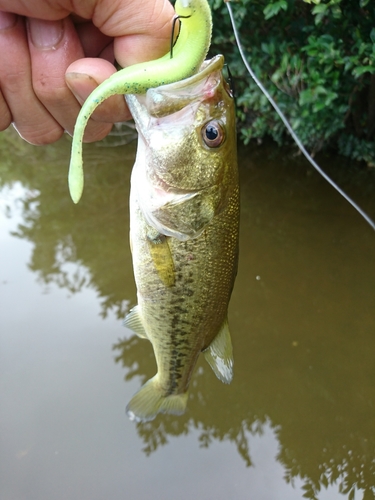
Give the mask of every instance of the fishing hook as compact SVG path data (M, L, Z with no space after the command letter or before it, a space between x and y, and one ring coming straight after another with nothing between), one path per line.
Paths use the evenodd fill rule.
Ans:
M229 87L231 98L232 96L236 104L236 92L235 83L229 66L226 62L224 65L224 69L226 70L227 75L225 76L225 80L227 83Z
M177 20L190 18L191 16L192 15L185 16L179 15L175 15L173 19L170 46L170 57L172 60L173 56L173 48L179 36L181 28L181 22L179 22L179 29L177 34L176 39L174 39L175 27Z

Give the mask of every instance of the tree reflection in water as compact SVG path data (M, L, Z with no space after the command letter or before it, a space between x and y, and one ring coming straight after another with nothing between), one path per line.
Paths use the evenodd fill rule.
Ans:
M273 167L274 159L268 160L254 151L252 163L246 158L242 163L242 221L240 270L230 310L230 320L235 352L235 380L231 386L222 386L201 360L193 377L187 413L181 417L160 416L154 421L136 426L143 443L147 455L168 443L168 438L198 430L201 446L208 448L213 441L232 441L248 467L252 465L249 435L261 435L266 425L272 426L279 443L278 461L284 465L286 482L302 479L306 498L316 499L323 488L336 484L350 500L358 491L364 500L375 499L375 419L374 308L373 287L375 276L372 234L359 232L357 220L352 224L350 209L338 209L337 198L332 207L327 188L298 165L289 173L284 163ZM17 236L32 242L34 247L29 267L44 285L55 283L73 294L85 287L95 288L100 300L103 318L112 309L121 320L135 299L128 238L128 211L129 179L135 147L112 149L85 148L86 186L82 202L75 207L69 198L66 179L69 150L68 140L42 149L27 145L11 133L0 134L0 188L20 181L27 191L21 200L24 222L18 227ZM139 378L139 386L155 373L155 362L150 343L133 336L120 341L114 346L115 360L125 368L125 380ZM361 200L367 210L374 206L370 193ZM347 229L335 232L335 220ZM318 221L307 224L315 216ZM254 280L259 272L261 280ZM28 167L23 165L26 156Z
M365 500L374 498L375 486L375 451L374 423L371 419L367 401L353 413L344 411L349 401L346 387L350 386L351 373L341 377L342 391L336 393L336 388L331 388L336 394L335 401L327 397L330 388L326 386L320 394L294 376L282 381L272 378L269 385L270 391L266 393L258 390L256 377L236 373L237 383L234 391L220 392L213 387L217 383L210 375L209 368L201 365L194 375L191 387L187 414L177 419L166 415L152 422L136 424L138 432L145 444L144 450L147 455L155 451L158 447L168 443L168 437L186 434L193 429L199 430L201 446L208 447L213 440L221 441L228 440L234 444L247 466L252 466L248 435L262 435L265 424L270 424L274 430L280 445L277 459L284 465L286 482L291 483L297 479L303 479L306 498L315 499L322 488L337 484L341 492L349 495L356 490L362 490ZM134 336L116 344L114 348L117 354L115 359L126 368L126 381L138 376L142 384L155 373L155 366L150 367L153 358L151 345ZM305 395L288 404L290 393L301 393ZM368 422L359 427L357 418L368 413ZM282 409L275 407L275 399L283 400ZM247 363L256 363L256 352Z
M8 131L0 136L0 186L12 186L14 182L20 181L28 193L17 203L22 207L23 221L14 235L32 242L34 246L29 268L37 274L41 283L45 285L52 283L65 288L71 293L78 293L84 286L97 290L104 318L112 309L119 318L123 318L130 298L125 296L124 282L133 283L132 268L123 264L130 261L130 253L128 237L129 224L128 207L130 169L134 158L135 142L127 148L106 148L105 159L101 149L94 145L85 147L86 179L88 189L84 193L85 197L79 205L73 205L67 190L67 163L69 156L69 143L66 139L54 145L37 148L21 141L17 135ZM107 168L113 162L117 168ZM119 149L124 157L119 159ZM132 295L136 292L133 284ZM27 167L23 166L27 158Z

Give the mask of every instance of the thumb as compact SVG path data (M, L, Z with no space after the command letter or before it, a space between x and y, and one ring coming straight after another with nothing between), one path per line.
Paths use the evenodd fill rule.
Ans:
M66 83L80 104L82 105L87 98L97 86L116 72L116 68L109 62L103 59L95 58L84 58L73 62L67 69L65 76ZM131 115L126 105L123 95L114 95L109 98L101 105L96 109L91 118L95 121L111 123L125 121L130 119Z
M93 22L104 34L114 38L114 52L116 60L122 67L159 58L168 52L170 43L174 10L169 0L142 0L142 9L138 0L119 0L115 2L111 0L104 0L98 3L93 17ZM117 4L114 10L113 3Z

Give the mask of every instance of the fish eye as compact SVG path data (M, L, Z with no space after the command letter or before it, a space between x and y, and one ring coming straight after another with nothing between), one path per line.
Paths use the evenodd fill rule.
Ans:
M208 147L213 148L219 147L224 141L225 137L224 129L222 124L215 120L213 120L206 123L202 128L202 137L204 142Z

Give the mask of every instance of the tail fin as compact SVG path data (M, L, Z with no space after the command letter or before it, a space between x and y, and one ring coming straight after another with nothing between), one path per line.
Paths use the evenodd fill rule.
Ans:
M188 392L180 394L164 396L163 394L158 386L157 375L142 386L140 390L135 394L129 403L126 408L126 412L129 418L138 422L143 422L152 420L160 413L165 413L177 415L180 415L184 413L186 408L188 396Z

